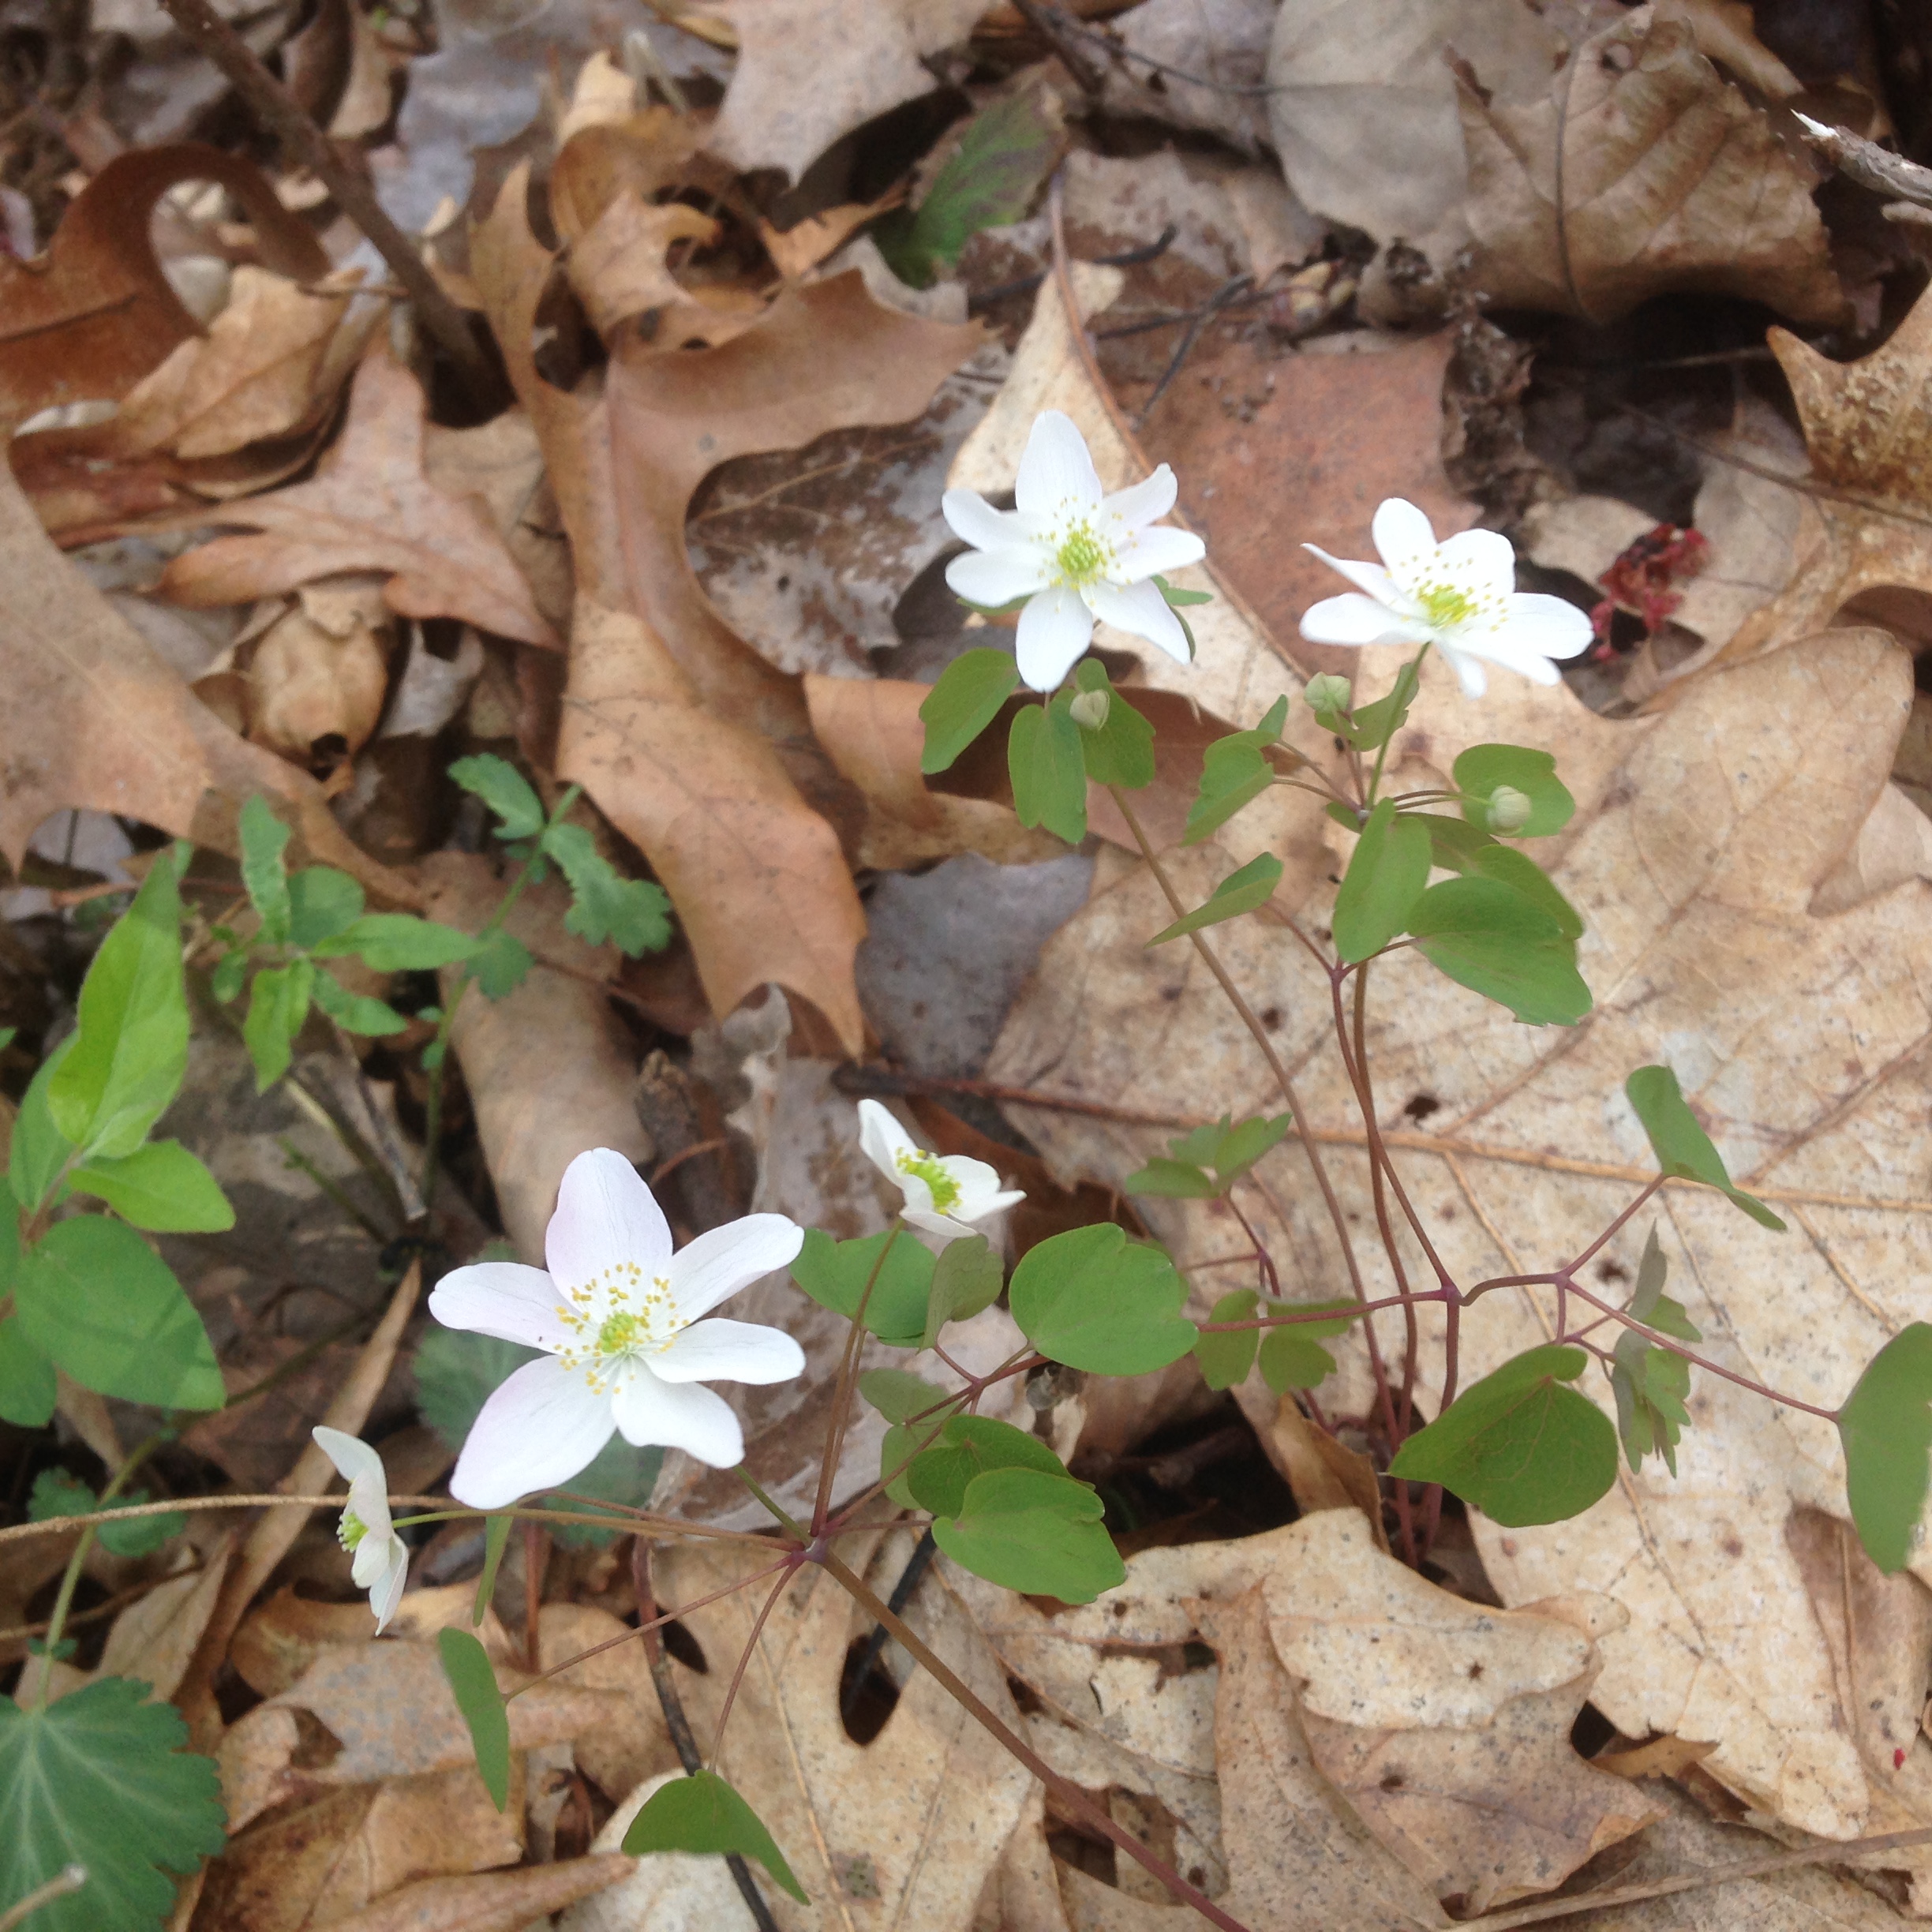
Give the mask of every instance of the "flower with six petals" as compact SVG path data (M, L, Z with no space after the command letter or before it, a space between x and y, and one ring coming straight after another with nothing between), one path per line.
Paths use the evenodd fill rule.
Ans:
M974 548L947 565L946 582L957 595L977 605L997 608L1024 597L1015 647L1021 677L1035 691L1054 692L1088 647L1096 618L1153 643L1185 665L1192 658L1186 634L1152 578L1201 560L1206 549L1198 536L1157 523L1174 508L1178 489L1172 470L1163 462L1145 481L1106 496L1085 441L1068 416L1050 410L1037 416L1018 469L1014 511L1000 512L970 489L950 489L942 499L942 511L954 534Z
M720 1302L797 1257L803 1231L781 1215L756 1214L708 1232L674 1253L669 1227L650 1189L622 1154L602 1148L579 1155L566 1170L545 1241L548 1271L513 1263L474 1264L446 1275L430 1296L430 1312L445 1326L486 1334L545 1351L542 1358L519 1368L489 1398L466 1439L450 1486L459 1500L477 1508L497 1509L526 1493L564 1484L589 1465L616 1431L632 1445L676 1447L715 1467L735 1466L744 1456L741 1425L728 1402L701 1383L714 1379L764 1384L795 1378L805 1367L796 1339L777 1328L706 1316Z
M998 1171L985 1163L965 1156L940 1156L919 1148L884 1105L870 1099L859 1101L862 1150L875 1166L900 1189L904 1196L903 1219L914 1227L948 1240L975 1233L975 1223L1025 1199L1024 1191L1002 1191Z
M1587 647L1593 638L1589 619L1574 606L1555 596L1515 592L1514 548L1500 533L1479 529L1461 532L1438 545L1427 515L1403 499L1389 499L1376 511L1371 532L1382 564L1339 560L1311 544L1304 546L1356 584L1358 590L1319 601L1301 620L1301 635L1312 642L1343 646L1433 642L1457 673L1466 695L1480 698L1487 689L1483 658L1548 686L1560 681L1555 661L1572 658Z
M378 1452L359 1438L324 1425L313 1429L313 1438L350 1486L339 1530L339 1540L352 1559L352 1578L358 1587L368 1591L379 1635L395 1613L406 1582L409 1551L392 1526L387 1474Z

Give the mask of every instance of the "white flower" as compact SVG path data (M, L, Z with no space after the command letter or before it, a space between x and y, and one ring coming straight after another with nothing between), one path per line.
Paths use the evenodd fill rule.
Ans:
M350 1486L339 1530L340 1541L352 1558L352 1578L358 1587L368 1590L379 1635L394 1616L404 1589L409 1552L394 1530L388 1500L389 1482L377 1451L354 1436L323 1425L312 1430L313 1439Z
M1479 698L1486 690L1484 658L1548 686L1560 681L1553 659L1571 658L1588 646L1593 635L1586 614L1559 597L1515 592L1514 549L1502 534L1481 528L1458 534L1438 545L1427 515L1403 499L1383 501L1374 517L1371 533L1383 564L1340 560L1310 544L1304 546L1357 584L1359 590L1319 601L1301 618L1301 634L1311 642L1343 646L1433 642L1455 671L1467 695Z
M1201 560L1206 546L1193 534L1154 525L1174 506L1178 489L1172 471L1164 462L1143 483L1106 497L1084 438L1069 417L1049 410L1036 417L1019 467L1013 512L997 511L974 491L947 491L941 506L949 526L973 550L949 564L945 579L955 593L972 603L994 608L1027 597L1017 626L1017 657L1022 678L1035 691L1053 692L1088 647L1095 617L1150 642L1185 665L1191 656L1183 628L1151 578Z
M743 1458L742 1427L728 1403L701 1383L710 1379L769 1384L799 1376L805 1360L797 1341L777 1328L721 1319L700 1320L720 1302L797 1257L803 1231L781 1215L754 1215L702 1235L674 1255L669 1228L650 1191L623 1154L601 1148L578 1155L567 1168L545 1237L547 1271L514 1263L475 1264L446 1275L430 1297L430 1312L441 1323L542 1350L545 1357L520 1367L489 1398L466 1439L450 1486L458 1500L482 1510L504 1507L524 1494L565 1484L591 1462L616 1431L631 1444L675 1447L715 1467L733 1467Z
M886 1107L870 1099L859 1101L862 1151L904 1193L903 1218L913 1226L948 1240L975 1232L975 1223L1025 1199L1024 1191L1001 1191L998 1171L985 1163L964 1156L938 1156L918 1148Z

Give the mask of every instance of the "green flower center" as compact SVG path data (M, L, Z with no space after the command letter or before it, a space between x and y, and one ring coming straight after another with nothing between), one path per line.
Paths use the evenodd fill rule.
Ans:
M623 1354L636 1345L641 1324L636 1314L619 1311L608 1316L599 1327L595 1346L599 1354L607 1357Z
M934 1209L940 1213L949 1213L961 1197L958 1183L945 1170L939 1159L922 1150L901 1150L896 1157L899 1171L923 1180L930 1192Z
M1463 591L1447 585L1432 585L1421 587L1417 593L1431 627L1444 630L1457 628L1476 615L1477 606Z
M352 1511L345 1509L339 1526L339 1538L344 1549L351 1553L355 1552L368 1533L368 1526Z
M1056 560L1065 582L1076 586L1091 582L1100 575L1110 560L1110 550L1099 541L1089 526L1083 525L1073 529L1062 540L1056 553Z
M554 1312L571 1338L556 1353L564 1368L582 1372L593 1392L608 1393L629 1374L629 1365L642 1355L662 1354L687 1324L677 1311L667 1277L650 1275L638 1264L626 1262L609 1267L581 1287L567 1288Z

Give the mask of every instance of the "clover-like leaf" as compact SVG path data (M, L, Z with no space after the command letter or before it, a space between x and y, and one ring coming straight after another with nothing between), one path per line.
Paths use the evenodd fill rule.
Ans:
M1151 948L1203 928L1255 911L1272 896L1283 871L1282 862L1271 853L1264 853L1222 879L1204 905L1182 916L1146 942Z
M1009 1306L1015 1320L1039 1353L1071 1367L1106 1374L1136 1374L1165 1366L1193 1349L1198 1331L1180 1312L1187 1290L1166 1255L1156 1247L1129 1241L1119 1226L1110 1223L1070 1230L1033 1246L1015 1268L1009 1286Z
M1410 912L1407 927L1427 957L1447 977L1508 1009L1530 1024L1573 1024L1591 1009L1591 995L1575 964L1575 939L1566 936L1556 917L1511 886L1488 878L1464 876L1430 886Z
M979 646L963 653L948 665L919 709L926 729L920 770L928 776L946 771L991 723L1021 680L1017 663L1011 652Z
M1277 774L1265 751L1279 743L1286 722L1290 700L1285 695L1278 698L1257 727L1215 740L1204 749L1200 785L1186 821L1182 842L1189 845L1200 842L1273 784Z
M1070 1480L1066 1470L1050 1447L1037 1437L994 1418L961 1413L945 1419L936 1443L915 1457L908 1473L908 1488L918 1506L941 1516L955 1516L961 1511L970 1485L979 1476L992 1470L1017 1468L1040 1471Z
M1520 837L1548 836L1567 825L1575 809L1574 797L1556 776L1556 758L1548 752L1507 744L1487 743L1467 747L1455 761L1451 774L1462 796L1462 810L1469 822L1488 831L1487 803L1498 786L1507 786L1529 798L1531 807L1529 819L1508 835Z
M1290 1390L1316 1388L1337 1368L1334 1357L1320 1345L1322 1340L1346 1332L1355 1319L1351 1312L1332 1320L1300 1320L1262 1331L1258 1362L1264 1381L1278 1395ZM1299 1305L1271 1301L1266 1308L1270 1315L1305 1315L1308 1310ZM1320 1309L1352 1309L1354 1305L1346 1301L1311 1305Z
M1637 1069L1627 1080L1624 1089L1650 1141L1664 1174L1694 1180L1724 1193L1742 1211L1763 1226L1775 1231L1785 1231L1786 1223L1758 1198L1732 1185L1723 1160L1685 1100L1674 1072L1667 1066L1655 1065Z
M1090 1487L1043 1470L1009 1466L978 1475L968 1487L958 1515L934 1522L933 1534L942 1551L974 1573L1008 1589L1084 1604L1125 1580L1125 1566L1101 1522L1105 1507Z
M566 928L593 945L611 942L629 957L661 950L671 941L670 900L661 887L650 881L627 879L597 851L591 833L582 826L560 823L549 826L541 837L541 849L558 863L572 890L573 904L564 919Z
M792 1265L792 1279L814 1301L849 1320L862 1320L863 1326L891 1346L917 1348L923 1344L935 1269L933 1254L903 1230L890 1230L855 1240L838 1242L819 1230L807 1230L799 1255Z
M640 1808L625 1832L621 1848L631 1856L660 1852L721 1855L732 1853L758 1860L787 1893L803 1904L807 1897L771 1835L751 1807L728 1783L713 1771L700 1770L665 1783Z
M1909 1563L1932 1470L1932 1325L1915 1321L1887 1342L1866 1368L1837 1415L1837 1425L1845 1456L1847 1491L1852 1516L1864 1548L1881 1571L1895 1574Z
M1337 895L1331 927L1339 956L1345 963L1355 964L1378 953L1406 928L1411 912L1427 886L1432 856L1428 830L1418 818L1399 814L1391 800L1379 803L1364 824Z
M1069 844L1077 844L1086 834L1086 773L1080 729L1065 704L1024 705L1013 717L1009 738L1009 770L1020 823L1029 829L1043 827Z
M922 1345L930 1348L947 1323L969 1319L996 1301L1005 1283L1005 1272L1001 1260L984 1236L977 1234L950 1240L940 1252L934 1267Z
M1208 1387L1218 1391L1232 1387L1245 1380L1254 1365L1262 1332L1255 1327L1218 1332L1204 1327L1198 1332L1193 1353ZM1260 1300L1258 1290L1247 1289L1231 1292L1219 1299L1211 1309L1209 1320L1211 1324L1247 1320L1255 1316Z
M1086 776L1095 784L1133 789L1144 788L1155 779L1154 728L1143 714L1112 687L1105 667L1098 659L1085 658L1074 668L1074 684L1078 693L1103 692L1108 697L1105 718L1098 729L1078 727ZM1072 695L1064 692L1054 699L1055 706L1066 706L1071 716Z

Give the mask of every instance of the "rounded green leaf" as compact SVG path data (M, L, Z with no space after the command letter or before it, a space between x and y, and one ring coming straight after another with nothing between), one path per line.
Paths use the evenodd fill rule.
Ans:
M306 952L343 932L361 915L365 901L362 886L350 875L331 867L312 867L297 872L290 880L291 914L289 942L294 947Z
M18 1313L0 1319L0 1419L21 1428L39 1428L51 1419L57 1401L58 1387L54 1366L47 1357L29 1340Z
M785 1891L803 1904L807 1897L768 1830L753 1810L726 1780L712 1771L701 1770L667 1782L643 1804L625 1832L622 1849L631 1856L668 1851L702 1855L736 1854L758 1860Z
M1593 1005L1589 989L1574 965L1575 942L1564 936L1555 916L1513 888L1490 878L1465 877L1444 881L1425 891L1409 915L1408 927L1425 956L1450 979L1507 1008L1526 1023L1571 1024L1583 1017Z
M75 1168L70 1178L74 1192L95 1196L136 1227L158 1232L220 1232L234 1226L234 1211L206 1165L177 1140L145 1144L130 1154L114 1159L95 1158Z
M1562 829L1574 812L1574 799L1555 775L1556 759L1548 752L1508 744L1491 743L1470 747L1455 759L1451 772L1457 788L1464 795L1462 810L1469 822L1485 830L1489 829L1485 811L1488 799L1499 785L1506 785L1527 796L1532 805L1530 819L1510 835L1523 837L1545 836Z
M1009 1300L1013 1318L1036 1349L1050 1358L1075 1368L1105 1374L1133 1375L1166 1366L1193 1349L1198 1331L1179 1314L1187 1292L1166 1255L1155 1247L1128 1241L1123 1230L1111 1223L1068 1230L1033 1247L1016 1267L1009 1283Z
M1078 844L1086 834L1086 773L1081 731L1064 705L1027 705L1014 715L1009 738L1009 769L1017 814L1023 826L1046 829L1071 845Z
M1111 686L1106 668L1097 659L1087 658L1076 665L1073 679L1078 692L1103 691L1109 695L1105 720L1098 729L1081 729L1080 742L1086 775L1095 784L1139 790L1152 783L1156 773L1154 726ZM1071 706L1072 695L1063 693L1054 701L1056 708Z
M1647 1134L1664 1174L1694 1180L1718 1189L1752 1219L1773 1231L1785 1231L1786 1223L1756 1197L1732 1185L1723 1160L1684 1099L1675 1073L1667 1066L1654 1065L1638 1069L1626 1080L1625 1092Z
M438 1646L443 1670L470 1735L480 1774L496 1810L504 1812L507 1802L510 1743L507 1714L490 1660L481 1642L468 1631L447 1627L438 1633Z
M1264 751L1279 742L1286 721L1290 700L1285 695L1278 698L1257 728L1217 739L1204 748L1200 786L1185 822L1183 844L1197 844L1273 784L1276 773Z
M1932 1469L1932 1325L1915 1321L1889 1342L1868 1365L1838 1414L1837 1424L1846 1459L1848 1495L1852 1516L1866 1551L1882 1572L1895 1574L1909 1562Z
M1344 1314L1335 1320L1299 1320L1264 1331L1259 1350L1259 1364L1264 1382L1275 1393L1317 1387L1337 1367L1334 1357L1320 1345L1322 1339L1345 1333L1353 1323L1353 1315ZM1269 1314L1304 1313L1305 1310L1290 1303L1271 1301L1267 1306ZM1316 1305L1351 1309L1353 1303L1340 1302Z
M1362 828L1337 897L1331 925L1339 956L1345 963L1355 964L1376 953L1405 929L1411 911L1424 892L1430 868L1431 846L1428 827L1416 817L1398 814L1391 800L1378 803Z
M975 1235L950 1240L938 1255L934 1269L922 1344L930 1348L945 1326L952 1321L969 1320L996 1300L1005 1282L1002 1263L984 1236Z
M917 1455L908 1473L908 1488L918 1505L942 1516L956 1516L964 1506L967 1490L979 1475L997 1469L1025 1468L1066 1478L1069 1473L1050 1446L1035 1436L995 1419L974 1415L955 1415L945 1420L935 1446ZM912 1434L925 1432L915 1425Z
M1226 1332L1199 1331L1193 1350L1207 1387L1215 1391L1228 1389L1245 1380L1255 1364L1261 1331L1252 1328ZM1215 1324L1253 1318L1260 1300L1257 1290L1236 1290L1221 1297L1211 1309L1210 1321Z
M1125 1580L1125 1564L1100 1521L1104 1507L1091 1489L1067 1477L1033 1469L1009 1468L993 1470L973 1479L957 1519L936 1521L933 1533L938 1547L956 1562L986 1579L1023 1593L1053 1597L1069 1604L1084 1604Z
M920 770L929 776L947 770L993 721L1020 681L1017 663L1012 653L980 646L965 652L948 665L920 706L919 714L926 728Z
M863 1326L890 1346L922 1346L935 1269L934 1256L908 1233L890 1231L841 1243L814 1228L806 1232L803 1246L791 1269L792 1280L814 1301L849 1320L858 1319L862 1299L864 1304Z

